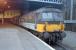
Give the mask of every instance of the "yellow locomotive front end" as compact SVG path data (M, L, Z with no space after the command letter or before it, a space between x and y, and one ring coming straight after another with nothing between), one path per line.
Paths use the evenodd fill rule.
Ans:
M64 24L51 24L45 23L47 24L37 24L37 31L40 32L52 32L59 31L63 32L64 30ZM46 26L46 27L45 28L45 26Z
M57 42L61 40L65 37L64 34L65 36L64 29L65 25L64 27L63 17L63 13L59 10L55 9L53 10L52 10L48 12L43 12L39 13L39 15L37 19L36 27L36 31L39 32L40 32L41 36L43 36L44 40L45 39L49 39L50 37L50 41L55 42ZM49 40L48 40L48 41L49 41Z

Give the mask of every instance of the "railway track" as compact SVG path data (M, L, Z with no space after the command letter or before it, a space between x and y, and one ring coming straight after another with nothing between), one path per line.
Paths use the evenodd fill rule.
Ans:
M51 46L54 48L56 49L54 50L75 50L73 48L61 43L62 42L57 42L53 45L48 44ZM30 30L27 28L23 26L15 24L16 25L20 27L25 29L33 34L33 33L37 33L36 32L32 32L32 30Z
M56 43L54 43L56 44L51 46L57 50L74 50L74 49L70 47L65 45L65 44L58 42Z

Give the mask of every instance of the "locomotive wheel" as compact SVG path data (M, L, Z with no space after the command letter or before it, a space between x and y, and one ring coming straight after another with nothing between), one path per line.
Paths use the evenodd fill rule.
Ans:
M62 42L63 38L61 34L63 33L53 33L51 34L50 35L49 40L49 44L58 42Z
M38 37L41 39L43 39L43 33L38 33Z
M54 43L56 39L55 36L56 36L54 32L52 35L54 36L52 36L53 38L52 40L53 42Z
M58 33L53 33L55 34L54 39L55 37L54 42L56 42L60 39L57 37L59 37Z
M54 36L50 35L49 40L49 44L51 44L53 39L53 37Z
M44 32L46 33L43 33L44 38L47 39L51 36L50 35L48 32Z
M61 35L63 33L59 33L55 36L57 36L57 41L55 42L62 42L63 39Z
M62 42L63 38L62 34L63 36L63 33L57 33L59 32L55 33L50 33L46 32L44 33L38 33L38 37L46 42L46 43L51 44L55 44L57 42Z

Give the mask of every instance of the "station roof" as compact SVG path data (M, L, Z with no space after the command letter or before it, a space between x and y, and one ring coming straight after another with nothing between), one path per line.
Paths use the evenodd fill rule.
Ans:
M50 7L60 9L63 7L62 4L58 4L48 3L40 2L28 1L29 6L29 10L33 10L43 7Z
M29 9L27 10L32 11L42 7L47 7L48 6L57 8L61 8L64 7L60 4L61 5L55 4L53 4L40 2L29 1L23 0L6 0L7 4L7 5L2 6L0 3L0 10L5 8L6 9L18 9L25 10ZM6 8L8 6L11 8Z

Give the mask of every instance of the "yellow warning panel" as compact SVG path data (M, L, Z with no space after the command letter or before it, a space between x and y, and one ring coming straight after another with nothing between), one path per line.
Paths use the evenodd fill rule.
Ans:
M50 24L46 25L46 31L49 32L61 31L64 31L64 25L62 24Z
M43 24L37 24L37 26L36 30L39 32L46 32L44 31L51 32L60 31L64 31L64 24L45 24L47 25Z
M59 25L55 24L50 24L46 25L46 31L50 32L59 31L61 29Z
M44 29L45 25L43 24L37 24L37 29L35 29L39 32L44 32L45 30Z

